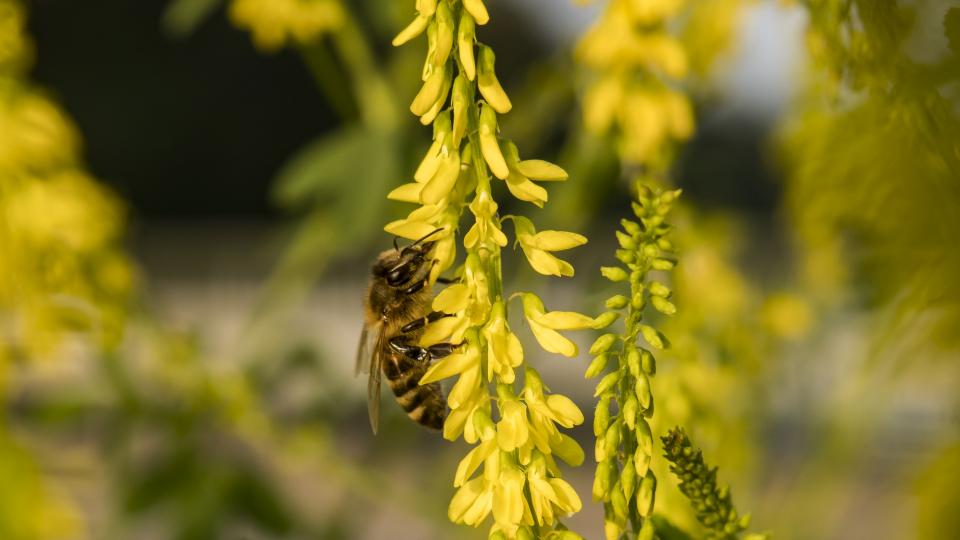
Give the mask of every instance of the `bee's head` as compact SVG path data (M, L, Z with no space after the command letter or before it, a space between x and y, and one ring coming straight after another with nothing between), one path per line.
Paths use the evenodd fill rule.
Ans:
M390 286L399 287L425 277L423 270L428 260L428 254L437 242L428 238L443 230L439 228L410 245L400 248L394 240L394 248L381 253L373 269L373 273L377 276L385 279Z

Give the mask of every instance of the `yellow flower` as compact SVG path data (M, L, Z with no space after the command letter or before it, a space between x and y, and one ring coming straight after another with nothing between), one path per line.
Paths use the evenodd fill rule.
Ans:
M229 17L236 27L249 29L257 47L264 51L275 51L289 42L305 44L317 38L323 33L336 30L343 24L344 14L342 5L336 0L233 0L229 8Z
M507 239L494 218L496 215L498 206L488 192L481 192L468 207L477 219L474 224L464 237L464 247L470 249L489 242L502 247L507 246Z
M529 219L521 216L513 216L517 240L532 268L539 273L546 275L561 276L574 276L574 269L569 263L554 256L550 252L570 249L585 244L588 240L583 236L575 233L551 230L543 231L538 233Z
M575 312L565 312L557 311L546 313L542 302L535 294L526 293L522 295L524 314L536 339L544 350L570 357L576 356L578 351L576 344L560 334L557 330L567 330L591 328L594 323L594 319Z
M501 418L497 425L497 440L501 450L508 452L512 451L527 443L529 435L529 429L526 411L526 406L512 395L512 390L503 390L501 386L497 388L500 399L499 405Z
M514 368L520 365L523 361L523 350L519 339L510 329L506 321L505 306L499 301L493 305L490 321L484 328L482 334L487 344L487 362L488 366L487 379L493 382L495 373L501 382L508 384L515 382Z

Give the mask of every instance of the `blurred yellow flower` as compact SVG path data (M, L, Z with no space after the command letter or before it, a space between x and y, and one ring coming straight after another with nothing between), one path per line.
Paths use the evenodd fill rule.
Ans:
M337 30L343 23L345 15L342 4L337 0L232 0L229 9L229 15L233 24L240 28L248 29L256 46L265 51L275 51L288 44L301 45L311 42L324 33Z

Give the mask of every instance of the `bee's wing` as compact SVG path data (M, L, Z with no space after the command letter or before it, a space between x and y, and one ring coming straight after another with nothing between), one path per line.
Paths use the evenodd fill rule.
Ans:
M355 376L364 373L369 373L371 361L376 349L380 330L379 326L364 325L359 341L355 365Z
M377 433L379 421L381 377L382 371L383 353L382 351L384 342L383 327L382 325L376 331L377 336L375 345L372 352L371 361L369 368L368 391L368 410L371 427L374 434Z

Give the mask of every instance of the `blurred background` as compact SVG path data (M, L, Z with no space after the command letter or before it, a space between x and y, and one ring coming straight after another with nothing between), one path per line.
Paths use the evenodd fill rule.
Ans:
M0 398L0 539L245 539L482 538L484 531L454 526L445 517L454 469L467 449L410 423L398 407L384 403L380 434L372 436L366 419L365 380L352 376L365 280L372 258L392 241L381 227L410 210L384 196L410 177L429 142L429 133L408 112L426 44L390 48L390 40L413 16L413 3L378 0L166 0L74 2L0 0ZM960 150L960 7L948 0L848 1L687 0L665 29L682 42L692 69L678 85L692 100L697 123L692 137L671 146L669 182L685 190L674 220L681 260L672 282L679 314L661 325L673 344L658 360L656 431L680 424L686 427L754 525L782 539L960 538ZM525 154L558 162L571 173L535 218L539 226L581 232L591 241L570 256L578 274L563 282L535 276L515 253L505 254L506 289L537 291L553 308L598 313L611 290L597 269L613 260L615 227L630 211L630 168L621 165L616 136L584 127L584 96L595 76L578 55L578 44L607 6L552 0L488 0L492 20L479 34L497 53L498 76L515 104L500 126ZM589 357L531 357L555 391L571 396L588 418L573 434L587 450L592 447L593 383L582 379ZM593 470L589 463L565 472L585 505L567 524L588 539L602 536L602 507L589 501ZM695 521L661 463L657 510L696 530ZM502 214L530 211L503 195Z

